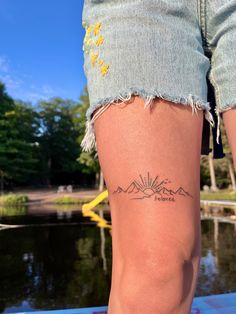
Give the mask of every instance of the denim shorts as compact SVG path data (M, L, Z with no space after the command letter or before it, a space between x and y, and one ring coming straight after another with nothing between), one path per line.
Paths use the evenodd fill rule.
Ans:
M90 104L86 112L86 126L85 135L81 143L82 150L90 152L94 147L97 151L95 132L93 122L113 103L120 104L130 99L132 95L140 95L144 101L144 110L152 105L155 97L192 107L192 115L199 110L204 111L201 155L207 155L212 151L210 147L210 136L213 136L213 159L225 157L222 146L220 124L222 117L222 112L236 106L236 0L181 0L177 1L169 0L84 0L82 15L82 25L85 31L83 46L84 63L83 67L86 78Z

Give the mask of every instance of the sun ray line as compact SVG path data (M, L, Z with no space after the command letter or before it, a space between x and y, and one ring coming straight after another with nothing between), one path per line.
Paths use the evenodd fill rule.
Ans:
M151 188L152 184L152 180L148 171L149 179L149 185Z
M143 184L144 187L145 185L145 184L141 175L139 175Z
M153 180L151 176L150 179L150 187L153 187Z
M145 177L144 176L145 187L148 187L147 182L147 178Z
M155 179L152 183L152 186L156 185L155 184L155 182L158 177L157 175Z
M138 181L134 180L134 181L143 192L143 187Z
M148 173L148 187L150 185L149 172Z

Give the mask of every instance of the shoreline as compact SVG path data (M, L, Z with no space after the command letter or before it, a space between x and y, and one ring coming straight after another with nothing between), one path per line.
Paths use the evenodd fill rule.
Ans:
M21 189L21 190L10 192L12 193L7 192L3 195L10 195L11 193L14 195L27 195L30 201L19 204L21 205L36 205L40 206L45 205L54 205L58 206L63 205L75 205L87 203L93 200L101 193L106 190L101 191L94 189L78 189L71 192L62 192L58 193L56 189L40 189L36 190L30 189ZM229 207L236 207L236 199L230 199L231 191L225 191L219 192L212 192L208 193L201 191L200 200L200 204L204 206L209 206L213 205ZM67 197L72 199L72 202L66 202L57 203L53 201L59 198L65 198ZM99 203L102 204L109 204L108 198ZM220 193L224 194L224 198L220 199L219 198ZM0 203L0 207L5 205ZM229 195L229 198L226 196Z

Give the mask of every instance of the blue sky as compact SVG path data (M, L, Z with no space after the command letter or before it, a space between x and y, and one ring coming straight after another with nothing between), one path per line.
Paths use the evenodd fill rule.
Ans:
M83 0L0 0L0 79L5 83L8 94L14 98L29 101L34 104L40 99L48 99L55 96L59 96L63 98L78 100L79 97L86 83L86 78L83 71L83 40L85 31L82 26L82 18Z

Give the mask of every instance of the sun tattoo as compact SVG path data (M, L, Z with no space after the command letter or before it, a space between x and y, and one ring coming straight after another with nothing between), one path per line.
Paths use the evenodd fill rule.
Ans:
M176 202L176 196L190 197L192 198L194 197L181 186L174 190L170 189L172 188L167 188L166 185L171 182L168 178L158 181L158 176L156 176L154 180L150 177L148 172L147 177L142 177L139 173L140 180L136 180L132 181L128 187L124 189L119 186L112 194L121 194L125 193L135 197L130 198L133 199L139 199L154 198L154 200L165 201L171 201Z

